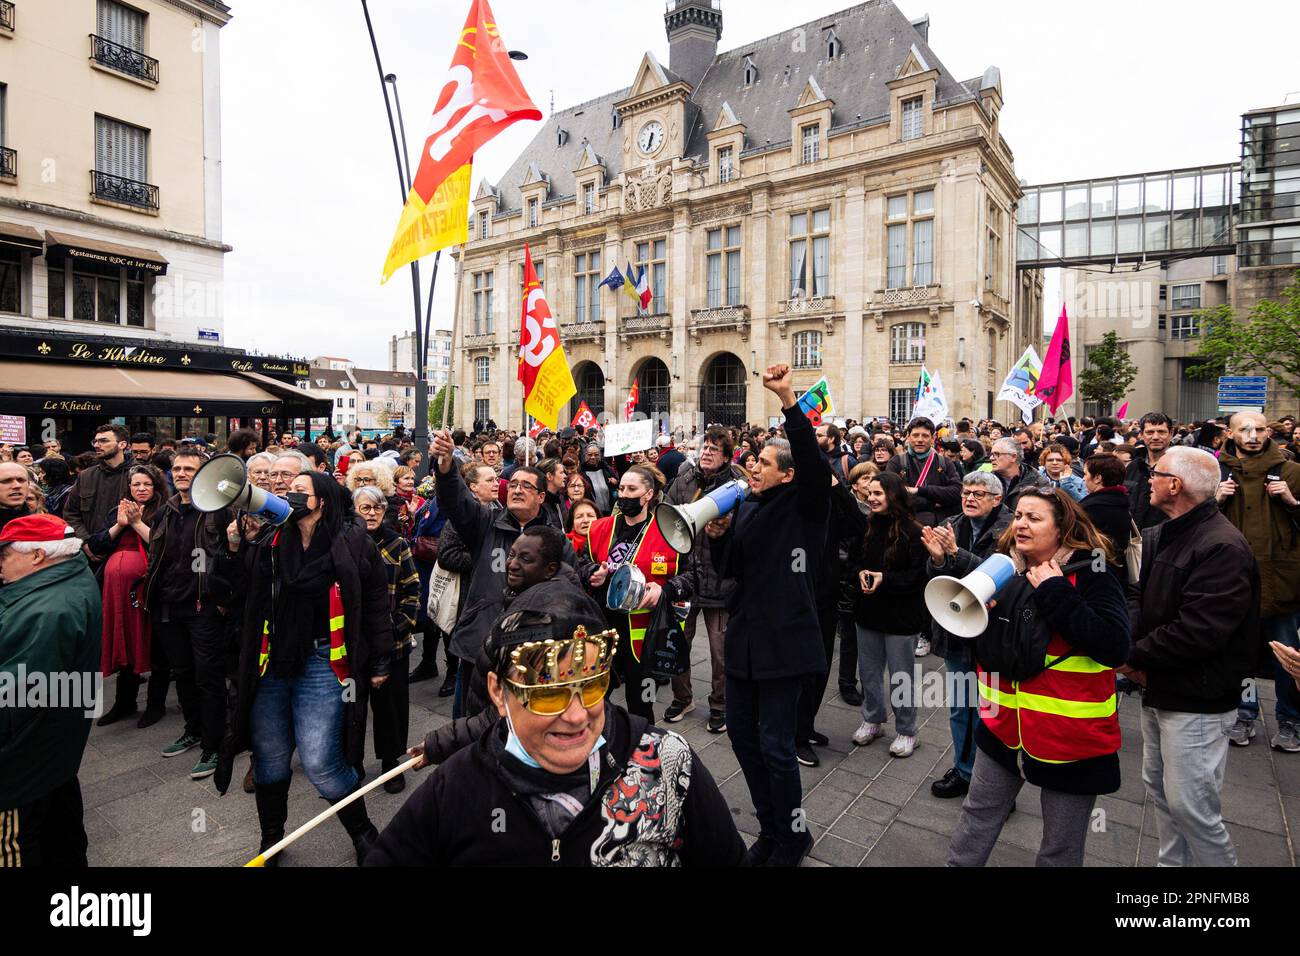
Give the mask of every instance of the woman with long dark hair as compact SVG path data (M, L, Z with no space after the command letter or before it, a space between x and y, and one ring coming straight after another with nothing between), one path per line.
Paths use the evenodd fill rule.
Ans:
M156 511L167 499L167 487L161 472L149 465L135 465L128 472L128 497L120 501L112 524L91 539L88 546L97 554L106 555L103 576L103 617L101 671L104 677L117 674L116 695L113 707L99 718L97 726L107 726L137 712L141 674L150 673L147 710L162 711L170 678L168 667L153 667L151 655L151 622L149 613L141 607L136 590L142 586L147 567L147 546L150 539L150 525Z
M328 475L313 470L294 477L286 497L293 514L282 526L252 542L245 542L233 522L228 531L229 552L221 558L235 587L247 594L241 639L237 705L230 734L223 746L215 783L224 794L236 754L252 746L262 850L284 837L292 756L296 748L305 774L321 796L333 804L352 793L361 778L368 693L388 680L393 637L388 578L378 548L354 513L351 497ZM360 799L337 814L353 842L359 865L376 832Z
M917 715L912 678L917 637L927 626L923 593L926 580L926 551L921 539L921 527L914 515L903 479L887 471L870 478L867 490L868 522L866 534L857 544L849 561L860 582L854 609L858 640L858 661L863 697L861 725L852 737L854 745L865 746L884 734L887 689L895 718L896 736L889 749L892 757L909 757L916 746ZM886 688L882 691L882 672L887 675Z

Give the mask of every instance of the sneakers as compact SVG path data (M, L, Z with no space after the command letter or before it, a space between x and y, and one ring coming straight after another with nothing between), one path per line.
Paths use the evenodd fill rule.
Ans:
M875 739L883 736L883 730L882 725L877 723L863 722L860 726L853 734L851 739L853 744L857 746L865 746L871 743Z
M1229 730L1227 735L1231 744L1240 747L1248 746L1250 741L1256 734L1256 729L1253 721L1238 717L1235 723Z
M217 752L213 751L202 751L199 761L195 765L190 774L191 780L200 780L211 776L216 772L218 760Z
M695 706L693 702L682 703L674 700L665 711L664 716L664 720L669 723L673 723L681 721L685 714L693 710Z
M950 799L964 796L969 790L969 781L962 777L958 770L954 766L940 779L933 782L930 789L933 796L942 799Z
M1300 752L1300 731L1294 723L1286 722L1280 722L1279 731L1271 740L1272 749L1288 752Z
M796 758L799 764L809 767L816 767L820 765L820 759L812 748L812 746L806 742L798 742L796 745Z
M931 651L931 645L929 639L925 637L918 637L915 652L915 657L920 658L928 656Z
M174 757L182 754L201 744L201 739L198 735L184 734L174 742L166 747L161 751L161 755L166 758Z
M720 734L726 732L727 726L724 712L711 709L706 726L707 732L714 734Z
M916 738L913 736L900 735L896 736L889 748L889 752L891 756L901 758L910 756L914 751L916 744Z

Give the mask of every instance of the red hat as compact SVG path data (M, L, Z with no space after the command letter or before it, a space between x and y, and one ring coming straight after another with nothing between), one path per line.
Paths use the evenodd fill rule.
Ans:
M53 542L76 536L73 530L63 519L56 516L44 514L35 514L16 518L9 521L0 532L0 546L15 542Z

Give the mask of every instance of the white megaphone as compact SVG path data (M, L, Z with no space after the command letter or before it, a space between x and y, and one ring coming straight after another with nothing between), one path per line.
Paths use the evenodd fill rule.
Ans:
M201 466L192 479L190 494L195 508L202 512L214 512L226 507L231 507L263 519L273 525L283 524L292 515L288 502L252 484L247 478L247 471L242 459L233 454L223 454L213 458Z
M1010 558L1000 553L995 553L964 577L939 576L932 579L925 588L925 602L932 617L943 629L954 635L965 638L975 638L985 631L988 624L987 604L1015 577L1015 567Z
M735 479L724 484L697 501L682 505L660 504L655 511L655 518L663 535L672 548L679 553L686 554L691 552L696 534L710 521L728 514L749 494L749 484L746 480Z

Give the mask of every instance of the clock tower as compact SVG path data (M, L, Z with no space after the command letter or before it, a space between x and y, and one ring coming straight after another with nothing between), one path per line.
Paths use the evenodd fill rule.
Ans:
M616 103L615 108L621 116L624 135L622 168L628 172L652 165L667 166L684 154L688 129L687 114L692 88L686 81L663 68L651 52L644 55L628 97Z

